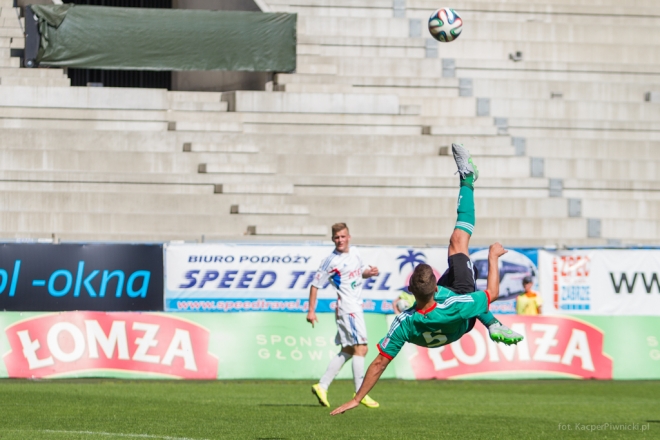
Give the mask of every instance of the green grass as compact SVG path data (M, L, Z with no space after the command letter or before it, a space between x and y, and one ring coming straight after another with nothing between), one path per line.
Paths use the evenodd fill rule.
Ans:
M168 439L360 439L373 438L428 439L607 438L660 438L660 382L619 382L547 380L537 381L382 381L370 395L381 403L381 409L371 410L361 407L337 417L329 417L329 409L318 406L310 391L311 382L295 381L235 381L219 382L131 381L86 379L53 381L0 380L0 439L124 439L129 438ZM576 430L575 423L586 425L612 423L647 425L648 431L617 431L610 429L593 432ZM335 381L330 390L331 405L336 406L352 397L352 384L348 381ZM571 430L559 430L559 424L569 425Z

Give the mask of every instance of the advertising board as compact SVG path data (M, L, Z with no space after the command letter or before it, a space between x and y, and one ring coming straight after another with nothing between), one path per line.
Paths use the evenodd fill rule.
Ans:
M165 249L166 270L165 293L165 307L167 311L205 311L222 312L255 311L305 312L308 308L309 287L317 270L325 259L333 250L333 246L238 245L222 244L202 245L169 245ZM408 284L408 280L417 264L426 263L433 266L438 276L447 269L447 248L358 247L365 264L378 267L380 272L379 276L363 280L362 285L365 312L380 313L392 313L392 302ZM336 304L336 292L327 282L325 287L319 290L317 311L322 312L334 311Z
M551 314L605 315L618 316L660 316L660 250L619 250L589 249L555 252L539 251L539 268L541 276L541 291L544 302L544 313Z
M0 309L14 311L60 311L83 310L118 311L144 311L163 310L163 254L161 245L131 244L63 244L5 243L0 245Z
M206 313L91 312L35 313L1 312L0 317L0 377L39 378L101 377L167 379L287 379L318 380L339 348L333 343L336 330L333 313L319 314L319 322L313 329L300 313L275 313L253 312L224 314ZM418 379L513 379L546 378L603 379L660 379L660 317L527 317L502 315L500 320L525 336L525 341L510 347L490 342L484 327L480 323L460 340L446 346L430 349L407 344L384 373L383 378ZM377 355L375 344L386 334L391 315L365 314L369 342L368 363ZM351 368L345 366L338 378L351 378Z

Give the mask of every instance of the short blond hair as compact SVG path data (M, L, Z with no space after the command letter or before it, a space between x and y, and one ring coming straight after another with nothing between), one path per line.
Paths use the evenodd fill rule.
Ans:
M350 232L346 223L334 223L331 228L333 238L339 231L346 229L350 234Z

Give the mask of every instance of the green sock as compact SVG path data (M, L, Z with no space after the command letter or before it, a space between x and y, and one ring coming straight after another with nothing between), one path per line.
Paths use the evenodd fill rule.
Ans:
M476 220L474 200L474 190L472 186L472 174L465 179L462 179L459 194L457 212L457 220L455 228L465 231L470 235L472 235Z
M484 326L488 327L491 325L499 322L490 311L488 311L478 316L477 318Z

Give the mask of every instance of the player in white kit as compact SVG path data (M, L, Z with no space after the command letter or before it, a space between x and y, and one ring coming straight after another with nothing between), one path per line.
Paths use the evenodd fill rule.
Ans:
M335 287L338 296L336 312L336 320L338 331L334 342L342 347L341 351L332 359L319 383L312 386L312 392L317 398L321 405L328 407L327 391L330 384L337 375L345 362L352 358L354 383L356 392L361 386L364 375L364 363L367 352L367 335L362 304L362 280L378 275L378 268L364 264L357 249L349 247L350 235L346 223L338 223L332 226L332 239L335 244L335 249L323 262L317 272L310 288L309 305L309 311L307 315L307 321L314 325L318 320L315 313L317 293L328 281ZM367 395L360 403L370 408L376 408L380 405Z

